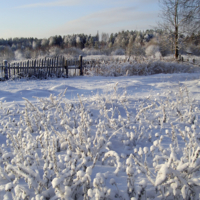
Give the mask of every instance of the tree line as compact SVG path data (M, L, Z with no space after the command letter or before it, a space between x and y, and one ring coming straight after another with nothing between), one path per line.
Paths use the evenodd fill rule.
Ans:
M34 58L39 56L59 54L58 53L77 55L79 53L109 54L126 54L127 56L136 55L145 55L149 56L154 55L166 56L168 54L174 54L175 58L178 58L178 55L186 53L192 53L196 55L200 55L200 0L159 0L160 6L161 6L160 21L157 28L144 31L122 31L110 34L106 33L97 34L93 36L84 34L77 34L61 36L59 35L53 36L49 38L40 39L36 38L18 38L0 39L0 58L10 60L15 59L19 59L22 54L24 59Z
M87 49L92 49L100 54L111 54L111 52L115 52L115 54L125 54L129 56L134 55L148 55L147 48L152 47L153 51L159 51L162 57L168 54L174 54L175 34L163 29L150 30L142 31L130 31L128 30L110 34L106 33L102 33L100 37L98 33L94 36L83 34L76 34L63 36L53 36L47 39L29 38L20 38L0 39L0 57L6 59L10 59L15 57L20 53L27 59L46 54L52 51L58 51L63 50L67 53L73 52L73 48L80 49L80 50ZM190 35L180 34L178 39L179 45L179 49L180 53L191 52L196 55L200 55L200 31L196 33L194 32Z

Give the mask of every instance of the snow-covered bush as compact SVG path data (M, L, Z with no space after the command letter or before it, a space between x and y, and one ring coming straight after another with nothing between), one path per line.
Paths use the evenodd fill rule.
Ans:
M120 48L116 49L116 50L111 52L111 55L125 55L125 50L121 48Z
M49 56L52 57L60 55L60 51L61 49L55 46L54 46L50 48L49 51Z
M155 54L155 58L159 60L162 56L160 52L161 51L157 51Z
M17 60L21 60L25 59L23 55L23 52L21 50L17 50L14 52L15 56L16 61Z
M69 47L71 48L64 49L62 53L63 54L72 55L70 56L78 57L78 56L83 54L82 50L78 48L73 47Z
M159 47L160 46L154 45L149 45L145 50L146 56L154 56L159 53L157 52L160 52Z
M100 50L92 48L93 49L89 48L86 48L82 49L83 54L86 55L102 55L102 52Z
M124 59L122 60L118 59L114 60L103 60L105 59L97 60L93 60L85 61L84 64L84 74L86 75L99 76L119 76L130 75L128 76L137 75L149 75L161 73L189 73L197 71L199 71L199 67L195 66L191 64L186 64L174 62L169 62L157 60L151 60L143 58L138 60L136 56L135 60ZM160 56L160 52L156 52L156 57Z
M118 91L118 84L115 84L111 92L84 97L83 95L77 96L77 100L69 100L64 97L67 90L57 96L51 95L47 98L36 98L37 102L33 103L24 98L26 103L24 109L15 108L10 110L6 108L4 102L0 102L0 114L5 116L1 118L0 133L6 142L0 146L0 199L29 199L33 200L42 199L75 199L79 200L100 199L120 199L124 200L131 199L179 199L199 199L200 187L200 176L199 171L200 165L199 128L199 103L191 98L186 87L179 87L178 90L160 94L148 96L144 99L133 99L127 94L126 90L122 93Z

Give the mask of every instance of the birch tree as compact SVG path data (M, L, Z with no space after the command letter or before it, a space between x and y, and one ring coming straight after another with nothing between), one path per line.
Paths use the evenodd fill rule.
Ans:
M175 57L177 60L179 53L179 36L182 34L187 34L190 32L196 31L200 27L198 26L199 22L198 18L199 14L198 9L199 11L199 4L200 0L159 0L159 1L161 8L161 12L160 17L162 18L162 22L159 23L159 27L166 30L170 34L173 39L173 49L175 53Z

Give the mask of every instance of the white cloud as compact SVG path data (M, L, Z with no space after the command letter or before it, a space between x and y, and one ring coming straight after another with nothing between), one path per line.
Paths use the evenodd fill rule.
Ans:
M67 34L80 33L95 34L98 30L104 32L109 32L107 33L116 32L122 30L127 30L127 29L131 30L138 29L142 30L143 29L149 29L151 25L155 25L155 20L157 16L157 13L149 11L149 12L140 12L134 7L120 7L116 8L115 8L104 10L94 13L88 15L68 22L62 26L52 30L52 35L55 34L65 35Z

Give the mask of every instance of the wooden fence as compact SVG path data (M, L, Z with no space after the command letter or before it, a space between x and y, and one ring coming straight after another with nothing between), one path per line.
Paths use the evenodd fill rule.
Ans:
M7 80L11 78L32 77L42 79L50 77L65 77L67 78L71 76L77 75L90 74L94 72L98 75L103 74L99 71L104 70L104 67L109 65L113 66L120 66L124 64L126 65L129 64L134 66L135 63L141 63L150 61L150 59L145 57L141 57L125 58L112 58L88 59L88 61L85 57L83 61L82 56L79 56L79 59L73 60L66 60L64 57L60 56L55 58L48 58L36 60L30 60L19 62L8 63L5 61L1 64L0 62L0 80ZM188 59L184 61L182 57L178 62L184 62L187 64L192 64L195 66L200 66L200 63L193 59L192 62ZM161 59L161 61L168 62L174 62L174 59ZM152 59L151 57L151 61L157 61L157 59Z
M0 80L7 80L14 77L34 77L39 78L56 77L64 77L68 78L69 77L69 73L72 69L74 71L73 74L77 75L77 71L79 71L79 75L83 75L82 58L82 56L79 56L79 59L75 60L67 60L63 57L49 58L50 59L44 58L46 59L33 60L29 60L21 62L17 62L9 63L5 60L0 65L0 69L2 78L0 78Z

